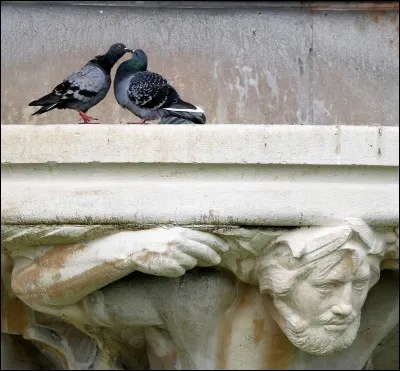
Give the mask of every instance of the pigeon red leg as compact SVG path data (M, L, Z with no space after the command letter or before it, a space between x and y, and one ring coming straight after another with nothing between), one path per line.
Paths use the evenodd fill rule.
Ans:
M87 124L92 120L97 120L98 122L98 119L90 116L85 113L81 111L79 111L79 115L80 115L83 121L83 124Z

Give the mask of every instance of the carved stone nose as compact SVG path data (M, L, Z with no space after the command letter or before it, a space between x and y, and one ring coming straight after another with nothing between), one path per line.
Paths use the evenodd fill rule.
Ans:
M332 307L331 310L334 314L341 316L349 316L352 312L352 305L348 304L340 304Z

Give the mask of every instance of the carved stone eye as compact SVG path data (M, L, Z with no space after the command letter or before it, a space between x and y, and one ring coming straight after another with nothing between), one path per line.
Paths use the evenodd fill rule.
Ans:
M361 290L365 288L367 286L368 282L366 281L357 281L353 283L353 288L357 290Z
M323 283L325 284L320 284L316 286L319 291L324 292L328 292L333 290L336 286L334 283Z

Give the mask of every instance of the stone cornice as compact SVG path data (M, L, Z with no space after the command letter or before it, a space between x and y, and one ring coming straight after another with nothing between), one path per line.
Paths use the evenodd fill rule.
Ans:
M71 125L3 125L2 130L1 154L2 162L2 224L148 224L278 226L324 225L338 222L349 217L361 218L371 225L380 226L398 225L399 210L398 181L399 149L399 130L394 127L364 126L229 125L182 126Z

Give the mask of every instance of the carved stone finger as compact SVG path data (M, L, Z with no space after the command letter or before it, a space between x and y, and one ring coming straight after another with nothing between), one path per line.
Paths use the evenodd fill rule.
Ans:
M202 266L215 265L219 264L222 258L210 247L206 244L201 243L193 240L187 240L185 244L181 246L181 251L182 251L194 257L198 260L198 265Z
M197 258L190 255L184 252L178 250L174 250L172 255L173 255L174 262L175 261L182 267L186 270L192 269L196 266L198 262Z
M214 249L219 252L224 252L228 251L229 247L229 244L224 240L222 238L212 234L205 232L194 230L187 230L186 233L186 237L198 242L206 245Z

